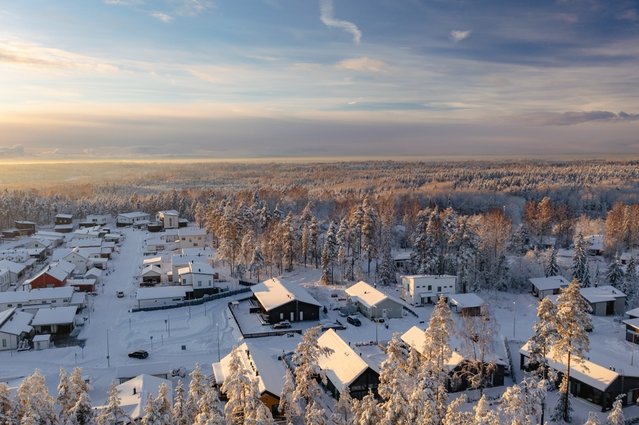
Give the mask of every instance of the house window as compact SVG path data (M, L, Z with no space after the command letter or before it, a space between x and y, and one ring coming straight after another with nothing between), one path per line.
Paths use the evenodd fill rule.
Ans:
M428 285L428 291L432 291L432 285Z
M198 281L198 287L201 287L202 285L201 281Z
M5 338L4 340L3 338L2 343L3 348L6 348L7 346L7 342Z
M437 287L437 292L441 292L442 291L442 287L440 286Z

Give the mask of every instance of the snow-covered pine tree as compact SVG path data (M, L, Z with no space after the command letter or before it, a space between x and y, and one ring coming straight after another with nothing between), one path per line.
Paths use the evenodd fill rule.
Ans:
M257 244L254 249L250 267L251 274L255 274L257 281L260 281L260 273L264 266L264 258L262 252L261 245Z
M306 407L304 414L304 425L329 425L329 420L328 416L326 412L319 404L316 400L312 400Z
M166 425L162 420L159 411L159 406L156 398L152 394L148 394L146 402L144 409L144 414L141 420L141 425Z
M467 360L460 373L469 383L472 388L479 389L482 395L490 376L494 371L496 366L493 360L494 346L494 338L498 332L495 320L489 310L488 306L485 303L481 308L480 314L476 316L466 315L462 315L462 324L459 332L464 353Z
M168 386L164 383L159 386L158 398L156 398L156 402L161 423L168 425L174 425L174 420L172 414L172 407L170 401L170 390Z
M591 328L590 306L580 294L579 282L576 278L562 291L557 300L557 314L556 318L557 336L552 347L553 354L557 361L566 362L566 372L564 379L570 379L571 364L573 360L583 362L583 357L590 347L589 338L586 329ZM566 394L561 394L560 399L563 403L563 418L564 422L570 422L568 380L565 385L561 384Z
M314 261L315 266L316 270L319 266L318 244L319 240L319 225L316 217L314 215L311 219L309 226L309 247L313 261Z
M617 256L611 262L608 267L608 271L606 277L607 282L617 289L622 290L624 274L620 266L619 261Z
M295 389L294 379L293 375L287 366L286 373L282 392L280 395L280 401L278 407L279 413L285 417L287 424L292 424L293 418L296 414L297 410L292 399L292 395Z
M539 371L541 376L546 380L548 374L547 361L546 357L555 341L557 337L557 310L555 306L548 297L544 297L537 307L537 320L533 326L533 335L530 340L530 344L529 349L530 353L529 364L539 365Z
M6 384L0 382L0 425L10 425L14 423L13 418L14 411L14 407L13 403L9 389Z
M499 416L491 407L488 400L484 394L473 408L473 416L472 425L500 425L500 421Z
M451 401L446 407L446 411L441 422L442 425L452 425L467 424L472 423L473 417L473 413L466 411L462 409L464 404L467 403L467 396L464 394Z
M553 247L547 256L547 261L544 270L546 277L555 276L559 275L559 267L557 261L557 249Z
M362 249L367 253L367 275L370 276L371 266L371 262L373 258L377 258L378 238L378 234L379 220L378 215L368 196L366 196L363 201L362 206L364 213L362 221Z
M57 388L57 397L56 401L60 408L59 416L62 423L64 423L68 417L69 414L74 405L73 400L75 397L72 393L70 382L67 372L64 368L60 368L59 375L59 382Z
M338 400L335 404L331 417L331 420L334 425L354 425L353 410L353 400L350 395L348 388L345 388L340 391Z
M573 279L577 279L579 282L581 287L586 287L590 286L590 275L586 249L586 243L581 233L579 233L575 242L573 258Z
M294 229L292 213L289 212L286 217L281 223L279 232L282 239L283 253L286 260L286 271L293 271L293 261L294 261L297 236Z
M126 415L120 405L120 400L118 391L115 382L110 385L107 401L107 405L99 413L97 417L97 425L111 425L125 421Z
M360 425L378 425L381 419L383 413L378 404L373 393L369 391L369 393L360 400L353 400L353 423Z
M394 333L386 348L386 358L381 364L380 368L378 392L381 399L380 408L383 413L380 423L382 425L394 425L400 423L408 423L409 398L413 388L411 377L407 376L405 362L401 346L400 334Z
M87 392L81 392L75 405L69 410L68 414L69 422L73 425L94 425L96 422L95 415Z
M556 405L550 417L551 422L559 424L572 422L572 394L568 390L568 379L565 374L559 388L559 397Z
M322 391L318 383L317 376L322 382L326 383L326 377L325 373L319 366L318 362L320 357L331 354L332 350L319 346L318 341L321 331L321 326L318 326L308 329L302 336L301 340L297 346L292 357L292 361L295 366L294 375L295 388L291 396L293 411L296 416L302 416L305 409L310 403L321 395Z
M209 388L199 402L197 414L192 422L193 425L226 425L226 421L223 412L217 389L213 388Z
M625 419L623 411L622 401L623 395L617 397L613 403L613 407L609 414L607 418L606 425L625 425Z
M378 279L380 283L387 285L396 283L395 270L395 265L393 257L391 253L391 244L390 229L383 227L382 231L381 261L378 272Z
M197 362L194 368L190 375L191 380L189 384L188 397L185 404L187 409L185 416L192 420L196 416L201 398L204 397L207 391L207 386L206 378L201 370L200 364Z
M24 379L18 388L16 396L17 413L18 419L24 422L23 416L27 415L31 419L35 420L40 424L55 424L58 418L54 408L55 401L49 392L43 375L39 369L36 369L31 375Z
M322 267L322 273L320 281L325 284L334 284L333 275L333 271L337 253L336 234L336 226L334 222L331 222L326 234L326 237L322 251L321 259Z
M348 223L345 217L340 222L336 237L337 247L337 258L336 262L339 267L341 276L344 281L351 278L349 274L347 274L347 266L349 262L349 255L350 245Z

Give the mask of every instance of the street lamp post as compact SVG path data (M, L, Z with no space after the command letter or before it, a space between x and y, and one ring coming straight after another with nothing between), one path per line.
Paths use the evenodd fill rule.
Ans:
M219 335L220 337L219 330L219 323L216 323L217 335L217 346L218 358L218 362L220 362L220 340Z
M516 337L516 301L513 301L513 341Z

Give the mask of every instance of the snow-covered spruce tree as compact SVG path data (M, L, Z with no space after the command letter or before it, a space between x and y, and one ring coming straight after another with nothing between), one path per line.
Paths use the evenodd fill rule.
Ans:
M203 374L199 363L196 363L195 367L190 375L191 380L189 386L187 403L186 403L188 414L188 416L192 421L197 413L200 400L206 394L208 385L207 384L205 375Z
M190 415L189 406L187 401L185 392L182 380L179 380L175 389L174 401L172 411L172 415L175 425L192 425L193 419Z
M559 267L557 261L557 248L552 248L547 256L547 260L544 269L545 275L546 277L555 276L559 275Z
M286 262L286 271L293 271L293 264L295 257L297 236L293 224L293 217L290 211L280 225L279 233L282 240L283 252Z
M466 379L472 389L479 389L481 395L487 385L489 378L495 370L496 366L494 362L494 338L498 331L496 323L494 318L490 312L486 304L482 305L480 314L476 316L467 315L463 315L461 326L459 333L464 354L466 360L462 369L459 373L460 376Z
M109 390L106 407L100 411L97 417L97 425L112 425L126 420L126 415L120 405L119 394L114 381L110 386Z
M637 286L638 282L636 268L636 262L635 258L631 256L626 266L626 272L624 276L623 285L621 290L627 296L625 301L627 309L635 306L638 293Z
M309 248L316 270L319 266L318 244L319 242L319 224L316 217L314 215L311 219L309 226Z
M551 423L563 424L564 423L572 423L572 394L568 390L568 379L565 374L559 388L559 397L556 405L550 417Z
M348 388L345 388L340 391L338 400L335 404L331 417L331 422L335 425L354 425L353 410L353 400L350 395Z
M334 283L334 273L333 273L335 261L337 256L336 231L336 225L332 221L326 234L326 238L323 246L321 258L322 269L322 273L320 281L325 284L330 284Z
M362 249L367 253L367 275L370 276L371 267L371 263L374 258L377 258L378 238L379 219L378 214L371 202L368 196L366 196L363 201L362 206L364 213L362 220Z
M197 415L192 423L195 425L226 425L226 421L223 412L217 389L213 388L209 388L199 402Z
M611 262L608 267L608 271L606 277L607 282L617 289L622 290L624 274L620 266L619 261L617 256Z
M520 385L516 384L506 389L501 398L501 403L499 409L503 423L518 425L534 425L538 423L543 423L543 418L541 408L541 401L545 395L545 387L536 380L531 378L525 378Z
M592 412L589 412L588 418L584 425L601 425L601 423L596 413Z
M381 419L383 414L377 402L373 393L369 389L369 393L360 400L353 400L353 422L358 425L378 425Z
M625 420L623 410L622 401L623 395L617 397L613 403L613 407L608 415L606 425L625 425Z
M303 334L300 342L297 346L292 357L292 361L295 366L294 375L295 388L291 396L292 410L296 416L302 416L307 406L313 401L321 396L322 391L317 380L318 376L323 383L326 383L326 376L323 370L319 366L318 362L321 356L330 355L333 350L319 346L318 341L321 331L321 325L309 329Z
M264 259L261 247L258 243L255 247L250 265L251 275L255 275L257 281L260 281L260 273L264 267Z
M589 338L586 329L591 328L590 306L580 294L579 281L575 278L561 293L557 300L557 337L552 347L553 355L557 361L566 362L566 373L564 377L567 383L561 387L566 394L562 394L560 399L563 403L563 418L565 422L570 422L569 403L569 383L572 360L583 362L583 357L590 347Z
M159 406L156 398L152 394L148 394L146 402L144 409L144 414L141 420L142 425L165 425L160 416L159 410Z
M172 406L170 402L170 390L168 386L164 383L159 386L158 398L156 398L156 402L160 418L163 424L172 425L174 424L174 421L172 413Z
M500 425L500 421L499 416L495 411L490 405L484 393L473 409L473 416L472 425Z
M390 229L384 227L382 231L381 261L378 272L378 281L384 285L388 285L396 282L395 271L395 265L393 257L391 253L391 244Z
M411 377L407 376L404 357L402 351L400 337L398 333L394 333L386 348L386 358L381 364L378 391L381 401L380 408L383 413L383 417L381 418L380 425L392 425L400 423L408 423L409 410L409 400L413 385L412 386Z
M13 420L13 415L14 411L13 402L11 398L10 392L8 388L5 383L0 383L0 425L11 425Z
M573 257L573 279L577 279L582 287L586 287L590 286L590 274L586 250L586 243L581 232L576 238Z
M348 226L348 221L344 217L340 222L340 224L336 235L337 249L337 257L336 261L340 271L341 278L345 281L351 279L351 274L347 273L350 269L348 266L349 262L350 246L350 238Z
M295 406L293 402L292 395L295 389L294 379L293 375L287 366L286 373L282 392L280 395L280 401L278 406L278 410L280 414L284 416L287 424L291 424L295 415L297 411Z
M95 415L87 392L81 392L77 401L73 407L69 410L68 415L68 422L73 425L94 425L96 421Z

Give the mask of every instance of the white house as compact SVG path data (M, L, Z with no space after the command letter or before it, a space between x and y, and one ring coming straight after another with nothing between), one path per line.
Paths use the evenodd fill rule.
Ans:
M194 294L196 297L207 294L211 294L219 292L219 288L215 285L214 272L213 267L206 263L200 262L189 262L187 266L178 269L178 282L182 285L188 285L193 287Z
M204 247L206 240L206 230L195 227L188 227L184 228L180 228L178 233L180 248Z
M32 335L33 331L33 327L29 324L33 318L33 315L25 312L19 311L14 307L0 313L0 351L5 350L13 350L18 348L21 340Z
M541 299L549 295L555 295L560 293L561 289L565 288L569 286L569 282L562 276L557 275L557 276L542 277L536 278L530 278L529 281L531 284L531 291L533 295Z
M89 269L87 268L88 262L88 257L80 253L80 248L75 247L69 252L61 258L63 260L74 265L75 267L73 270L74 273L79 274L83 274Z
M116 224L118 227L134 225L139 225L148 224L151 218L150 214L143 212L136 211L138 212L119 213L116 219Z
M84 223L88 224L92 224L98 226L106 225L111 219L111 216L107 214L90 214L85 217Z
M360 281L345 290L346 294L350 297L351 301L357 304L357 308L362 314L370 319L385 318L401 318L403 313L403 307L401 303L373 287L364 281Z
M50 288L36 289L29 291L9 291L0 293L0 311L2 311L15 307L27 310L36 309L43 306L67 306L71 304L75 294L73 287L61 287L57 288Z
M0 292L3 292L8 290L10 286L11 282L11 274L9 270L7 269L0 269Z
M401 277L401 297L406 301L414 305L420 305L432 303L436 303L439 295L444 295L451 294L456 292L456 276L444 275L410 275Z
M162 224L163 229L178 228L179 226L179 215L178 211L174 210L168 210L164 211L159 211L156 215L156 221Z
M22 263L17 263L12 261L6 260L0 260L0 269L9 270L9 279L10 283L14 283L18 282L20 278L22 278L26 269L26 265Z
M160 306L174 305L185 300L190 292L192 292L192 288L187 286L162 286L158 287L138 288L136 298L138 308L144 308Z
M37 334L68 334L73 330L75 322L75 318L77 311L77 307L73 306L68 306L64 307L50 307L38 309L31 323Z
M141 280L141 286L147 286L151 285L152 286L160 283L161 281L162 275L160 267L153 265L148 265L143 268L140 274Z

